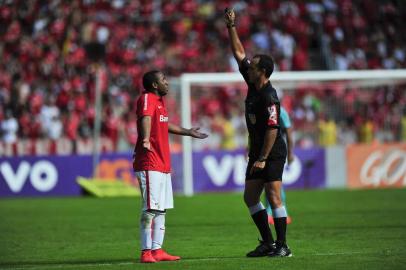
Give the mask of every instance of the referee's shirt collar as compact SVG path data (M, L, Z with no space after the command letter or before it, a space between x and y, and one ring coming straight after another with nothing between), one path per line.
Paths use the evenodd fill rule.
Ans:
M257 91L261 91L269 87L272 87L270 80L268 80L268 82Z

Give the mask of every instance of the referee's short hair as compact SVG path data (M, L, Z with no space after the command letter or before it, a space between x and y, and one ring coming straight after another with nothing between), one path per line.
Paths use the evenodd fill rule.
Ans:
M143 86L146 91L150 91L153 90L152 84L158 81L158 74L162 72L158 70L152 70L147 72L143 75Z
M265 74L268 79L274 71L274 62L272 58L272 57L269 56L264 54L258 54L253 57L255 58L259 58L258 67L265 70Z

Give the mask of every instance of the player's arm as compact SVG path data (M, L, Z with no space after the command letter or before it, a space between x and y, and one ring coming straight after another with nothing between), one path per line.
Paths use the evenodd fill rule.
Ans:
M230 39L231 46L234 57L237 61L240 66L241 62L246 56L244 48L239 38L235 25L235 14L233 9L227 8L225 11L225 21L227 26L228 32Z
M200 128L196 128L186 129L182 127L172 124L169 123L168 125L168 129L169 133L176 134L176 135L189 136L196 138L203 139L207 137L208 137L208 135L204 133L202 133L198 131Z
M255 172L256 171L261 170L265 167L267 160L268 157L271 151L273 146L276 139L278 130L275 128L268 128L265 133L264 141L262 149L259 157L257 161L255 161L251 169L251 173Z
M288 151L287 156L288 160L288 164L291 164L294 159L293 150L293 140L292 133L293 131L291 127L287 128L286 127L287 144L287 149Z
M274 103L272 96L265 96L266 100L265 105L263 109L268 112L267 128L265 133L264 142L261 150L260 155L257 161L255 161L251 169L251 173L265 168L266 163L275 141L278 133L278 129L280 128L280 120L278 114L278 107L280 111L280 106Z
M260 161L265 160L267 159L271 151L273 146L276 139L278 130L275 128L268 128L265 133L264 141L263 146L261 150L260 156L258 160Z
M151 124L151 116L143 116L141 120L141 129L142 143L143 147L148 150L151 150L150 142Z

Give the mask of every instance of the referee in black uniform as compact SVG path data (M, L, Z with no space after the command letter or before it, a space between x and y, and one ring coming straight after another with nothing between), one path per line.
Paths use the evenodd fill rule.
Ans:
M262 239L255 249L247 253L247 257L259 257L263 256L280 257L290 257L292 254L286 243L286 225L287 213L281 199L282 175L287 154L286 145L281 135L280 128L280 103L276 91L268 80L274 69L274 64L272 58L266 55L255 55L250 61L246 56L244 48L238 36L235 26L235 12L231 9L225 9L225 21L227 25L232 51L234 56L238 63L240 71L248 86L248 92L245 102L245 114L249 137L249 160L246 175L244 194L244 200L259 231ZM274 241L267 219L267 213L260 200L260 195L264 189L275 214L274 223L277 239Z

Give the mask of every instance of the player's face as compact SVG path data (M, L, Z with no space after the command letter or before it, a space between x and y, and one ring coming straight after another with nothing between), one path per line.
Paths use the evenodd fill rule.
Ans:
M252 83L257 82L260 77L262 73L261 69L258 67L259 59L260 58L256 57L254 58L253 58L250 64L248 71L249 81Z
M165 96L168 92L169 88L169 84L167 80L165 75L161 72L157 74L157 79L158 77L157 83L158 87L158 92L160 96Z

